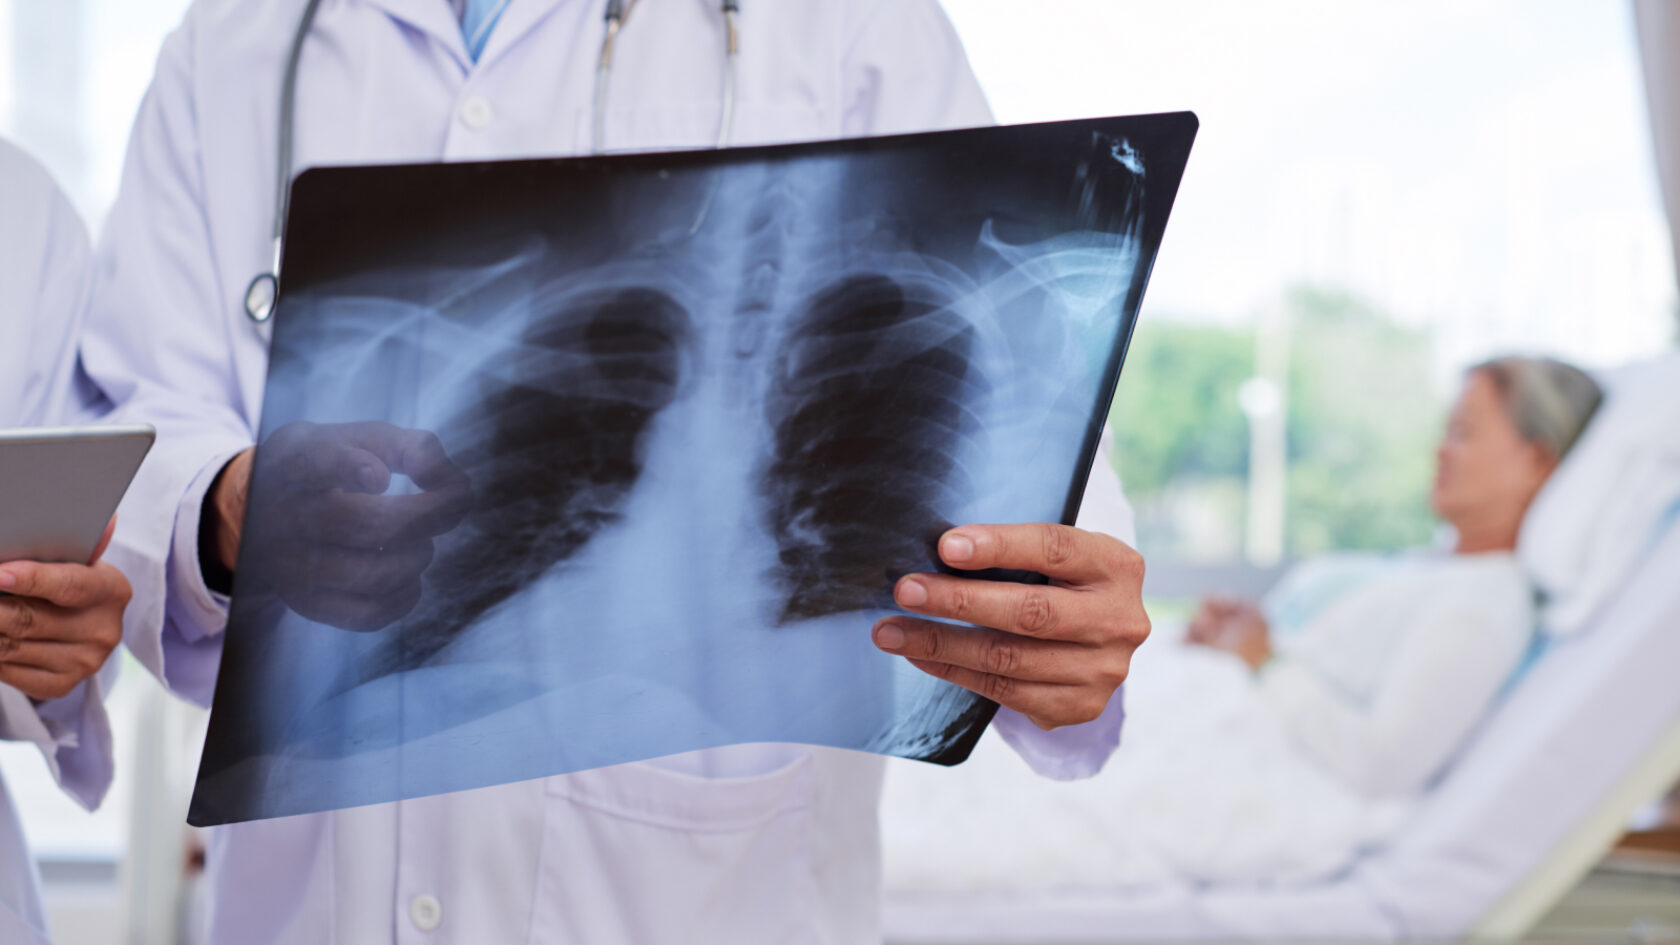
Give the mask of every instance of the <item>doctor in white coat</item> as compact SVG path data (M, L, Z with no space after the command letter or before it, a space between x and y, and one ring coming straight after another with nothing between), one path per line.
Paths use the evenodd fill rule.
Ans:
M112 565L47 565L25 562L0 562L0 630L0 738L37 744L58 785L87 810L99 806L113 775L111 732L103 703L118 664L108 658L122 638L122 610L129 597L129 584ZM88 239L82 222L44 169L11 144L0 140L0 426L41 426L89 420L99 405L72 382L76 337L84 312L90 267ZM42 945L49 941L34 866L4 783L0 779L0 943Z
M216 828L208 846L211 943L341 945L373 943L860 942L879 940L877 808L883 761L872 755L791 745L745 745L419 800ZM246 286L270 265L282 76L305 0L198 0L166 43L135 126L119 197L107 224L82 356L87 372L125 416L157 424L161 437L125 507L111 555L137 584L126 643L178 693L205 704L215 681L228 600L215 590L232 566L267 363L268 328L246 317ZM302 48L295 99L296 166L569 155L590 150L604 0L325 0ZM1122 715L1116 690L1149 625L1140 605L1141 558L1109 536L1057 526L960 529L941 545L950 559L968 541L967 568L1003 563L1052 573L1059 586L1039 589L938 578L906 579L897 594L910 611L963 615L998 630L959 636L906 617L876 627L877 644L1005 704L994 727L1047 776L1082 777L1097 771L1117 743ZM991 117L953 30L934 0L748 0L743 4L733 142L755 144L979 125ZM710 146L720 126L726 34L716 0L646 0L634 4L617 42L610 94L598 117L606 150ZM1101 462L1088 505L1117 532L1129 527L1117 481Z

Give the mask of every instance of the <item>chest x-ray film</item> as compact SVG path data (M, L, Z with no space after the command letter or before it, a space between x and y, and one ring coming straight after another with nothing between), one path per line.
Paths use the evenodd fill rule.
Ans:
M1073 521L1146 282L1196 129L1192 114L1172 114L748 149L467 164L318 169L295 183L255 470L221 670L190 821L214 824L349 807L530 779L737 743L790 742L843 747L949 764L963 761L997 707L875 648L870 635L901 575L936 568L935 538L955 523Z

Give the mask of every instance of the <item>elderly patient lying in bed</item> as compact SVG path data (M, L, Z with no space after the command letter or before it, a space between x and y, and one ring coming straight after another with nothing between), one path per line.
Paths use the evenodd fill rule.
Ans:
M1361 851L1380 845L1462 746L1526 657L1533 631L1533 594L1512 553L1526 508L1600 403L1599 389L1585 374L1559 362L1505 357L1471 369L1440 446L1432 506L1456 536L1451 552L1371 560L1329 569L1305 565L1279 587L1298 626L1273 628L1257 604L1229 599L1207 599L1185 630L1182 645L1166 642L1139 651L1127 689L1128 720L1121 749L1101 776L1083 783L1033 787L1013 760L984 742L969 764L986 770L959 779L900 764L888 779L886 811L887 882L895 889L953 889L1000 885L1113 887L1168 882L1298 882L1334 874ZM1030 789L1058 796L1049 816L1011 798Z

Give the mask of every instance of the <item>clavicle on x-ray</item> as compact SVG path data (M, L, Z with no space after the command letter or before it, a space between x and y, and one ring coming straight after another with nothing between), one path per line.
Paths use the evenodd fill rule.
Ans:
M1195 129L1194 117L1178 114L778 147L561 160L313 170L294 187L263 420L229 631L191 821L208 824L318 811L523 780L734 743L798 741L953 764L965 758L996 706L877 650L869 637L900 575L937 568L934 540L956 523L1072 520Z

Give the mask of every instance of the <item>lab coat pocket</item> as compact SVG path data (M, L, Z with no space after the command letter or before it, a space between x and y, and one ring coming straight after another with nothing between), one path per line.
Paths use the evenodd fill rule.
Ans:
M811 754L801 751L792 761L767 772L741 777L702 777L646 763L630 764L549 779L542 861L531 939L534 945L606 942L793 943L812 941L815 900L812 838L815 782Z

